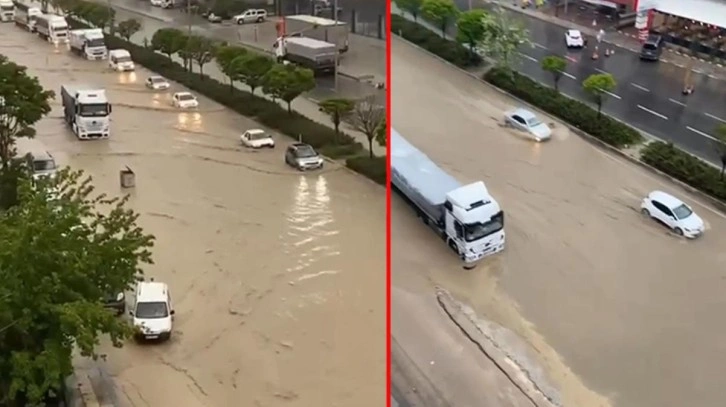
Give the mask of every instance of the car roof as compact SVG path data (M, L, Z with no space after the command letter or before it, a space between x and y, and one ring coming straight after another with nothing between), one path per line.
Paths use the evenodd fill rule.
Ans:
M517 115L521 117L526 121L528 121L533 118L536 118L536 115L532 112L528 110L522 108L518 108L512 112L512 115Z
M648 197L652 200L655 200L661 203L670 208L675 208L679 206L685 204L681 200L665 192L656 190L650 193Z
M258 129L251 129L246 131L248 132L246 133L254 134L265 133L264 130Z
M184 91L182 92L176 92L175 95L189 95L194 96L193 94L189 92Z
M166 301L168 294L168 289L167 284L159 282L141 282L137 284L136 295L136 302L162 301Z
M159 75L153 75L148 78L150 79L165 79L165 78Z
M312 148L312 146L306 143L301 143L297 142L299 143L294 143L290 146L297 148L302 148L307 147Z
M569 35L575 35L573 34L581 35L581 32L579 30L573 29L571 29L567 31L568 36Z

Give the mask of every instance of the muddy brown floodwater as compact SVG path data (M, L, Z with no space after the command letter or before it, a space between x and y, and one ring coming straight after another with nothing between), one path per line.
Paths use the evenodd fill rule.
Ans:
M466 273L445 245L428 231L400 199L393 199L392 225L393 277L395 288L419 296L431 296L431 286L440 285L474 307L479 314L515 331L537 350L540 361L560 388L565 406L681 407L686 406L723 407L723 370L726 365L726 326L721 320L726 301L726 256L722 247L726 241L726 218L693 196L633 164L598 149L568 131L561 123L546 117L555 127L552 141L536 145L501 127L503 113L517 102L398 40L394 40L392 56L392 126L464 183L483 179L507 215L507 249L475 269ZM669 191L689 203L707 221L705 236L692 242L680 239L639 214L639 201L654 188ZM398 341L440 340L435 334L426 339L400 331ZM442 375L436 378L453 388L457 377ZM428 365L430 354L409 355Z
M107 360L103 367L114 379L121 405L165 407L170 406L372 406L385 404L385 194L380 187L330 162L324 171L302 174L285 166L282 154L288 140L280 135L277 149L255 152L239 149L238 134L259 125L202 97L197 112L179 112L169 108L170 94L147 91L142 82L151 73L138 66L136 73L109 73L104 62L87 62L60 50L9 24L0 26L0 49L13 61L28 67L46 88L59 92L62 83L83 83L105 87L114 106L110 141L78 141L63 124L60 102L55 100L52 113L38 124L38 137L61 164L88 171L101 191L121 195L118 171L128 165L137 175L130 205L141 214L140 224L157 237L153 265L145 273L169 284L176 312L173 339L167 343L145 347L130 342L121 350L102 344Z

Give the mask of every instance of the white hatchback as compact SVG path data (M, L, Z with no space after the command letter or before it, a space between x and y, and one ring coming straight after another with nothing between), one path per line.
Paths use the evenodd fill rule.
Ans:
M567 48L583 48L585 44L584 38L582 34L579 30L566 30L565 36L566 44Z
M661 191L653 191L641 202L641 212L645 215L658 221L664 224L672 230L678 235L690 238L695 238L703 234L705 227L704 221L686 204L671 195Z
M247 131L240 136L241 143L246 147L253 148L264 148L262 147L275 148L275 143L271 135L267 134L265 131L259 129L253 129Z
M187 108L195 108L199 106L198 101L196 97L192 94L188 92L178 92L173 94L172 99L172 103L174 107L182 108L186 109Z

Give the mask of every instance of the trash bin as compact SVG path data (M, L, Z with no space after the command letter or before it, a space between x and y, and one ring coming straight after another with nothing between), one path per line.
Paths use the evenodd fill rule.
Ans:
M120 171L120 184L122 188L131 188L135 186L135 174L128 166Z

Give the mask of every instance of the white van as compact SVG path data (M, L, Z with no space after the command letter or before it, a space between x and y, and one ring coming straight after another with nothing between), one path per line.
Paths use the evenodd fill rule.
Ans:
M134 71L135 69L134 63L129 52L124 49L117 49L109 51L109 65L110 69L121 72L126 71Z
M42 177L54 177L58 170L54 157L46 150L44 146L39 140L24 138L18 138L16 141L16 147L17 157L24 160L34 180L37 180Z
M137 339L144 339L149 340L153 339L164 340L170 339L173 328L173 320L174 312L170 293L167 284L153 281L153 279L149 282L142 281L137 284L133 309L129 313L133 319L133 326L137 330L135 335Z

